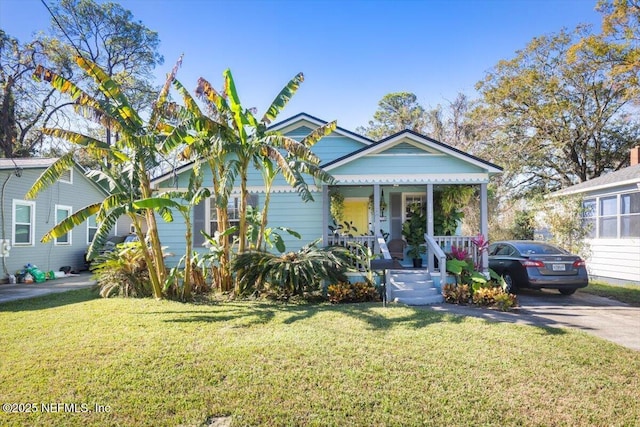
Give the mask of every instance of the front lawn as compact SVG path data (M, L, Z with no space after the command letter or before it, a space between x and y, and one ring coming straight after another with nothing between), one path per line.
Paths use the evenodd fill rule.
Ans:
M640 417L640 353L577 331L488 322L480 319L457 317L428 310L402 307L381 308L380 304L330 305L300 305L253 302L186 304L168 301L121 299L93 299L90 291L85 290L0 305L1 403L28 404L18 408L36 408L37 413L0 413L0 425L97 425L202 426L213 422L219 417L230 417L231 425L406 426L532 425L611 426L635 425ZM57 413L42 413L56 404ZM110 412L96 412L96 405L107 408Z
M605 282L590 282L586 288L581 288L578 292L584 292L599 296L611 298L634 306L640 306L640 286L631 284L621 285L612 285Z

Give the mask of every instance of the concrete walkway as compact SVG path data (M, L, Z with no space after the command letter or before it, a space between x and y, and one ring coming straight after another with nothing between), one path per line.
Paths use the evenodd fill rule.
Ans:
M54 293L58 293L77 289L88 288L94 286L96 282L92 278L92 274L88 272L84 272L77 275L65 276L67 277L47 281L43 283L23 284L25 283L15 284L0 284L0 303L31 298Z
M545 291L521 290L518 296L520 307L511 312L503 312L471 306L462 306L450 304L441 304L429 307L433 310L467 316L473 316L492 321L508 322L542 327L565 328L575 328L640 352L640 307L634 307L617 301L580 292L570 296L564 296L554 291Z

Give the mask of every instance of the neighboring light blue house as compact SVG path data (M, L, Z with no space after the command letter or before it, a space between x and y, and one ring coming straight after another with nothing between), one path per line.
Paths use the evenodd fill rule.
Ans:
M11 159L2 158L0 162L0 208L2 213L0 243L0 255L2 259L4 279L29 263L35 265L43 271L58 271L63 266L69 266L76 271L84 269L85 265L84 255L97 229L96 223L94 218L76 227L66 235L45 244L40 242L41 237L60 221L79 209L93 203L102 201L107 195L106 191L85 176L81 167L77 165L66 173L59 181L41 192L35 200L26 200L25 195L39 176L58 159L25 158Z
M555 197L574 195L581 197L585 211L583 219L585 226L589 226L589 235L584 239L588 247L586 262L589 274L592 279L601 279L614 283L629 283L640 284L640 145L631 149L630 158L630 166L566 188L551 194Z
M411 213L408 207L415 202L426 207L428 235L434 237L434 243L447 250L453 245L471 247L471 236L434 236L434 195L445 185L473 185L480 196L480 223L477 228L479 233L489 236L488 224L487 185L493 175L501 173L501 168L443 143L411 131L403 131L377 142L347 130L338 127L333 133L319 141L313 148L314 153L322 159L321 166L338 180L336 185L315 187L314 202L304 203L293 189L281 179L272 189L269 219L269 227L286 226L302 234L302 239L288 238L287 251L295 250L321 237L325 245L346 239L329 231L334 224L330 214L330 192L339 191L344 197L344 220L351 222L357 229L349 239L366 243L377 252L381 250L376 236L388 233L387 242L402 239L401 231L403 223ZM272 129L299 140L326 122L310 115L302 113L273 125ZM176 214L173 223L158 223L161 241L175 257L168 259L168 264L175 264L184 250L184 225ZM156 178L153 182L158 190L186 187L191 164L187 164L175 171ZM207 201L194 209L194 236L200 236L199 230L203 229L210 233L216 229L210 202ZM249 178L249 188L252 195L251 204L260 207L264 199L262 178L256 170ZM229 217L233 222L237 217L237 196L229 203ZM429 256L425 260L431 271L435 270L435 257ZM204 185L211 184L210 172L205 170ZM195 250L203 250L201 237L194 244ZM406 266L411 265L411 260L405 256L399 261ZM488 269L488 262L485 255L479 261Z

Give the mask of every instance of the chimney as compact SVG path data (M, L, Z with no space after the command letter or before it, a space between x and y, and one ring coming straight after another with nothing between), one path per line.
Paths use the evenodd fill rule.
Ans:
M631 148L630 153L630 166L634 166L639 164L640 162L640 145Z

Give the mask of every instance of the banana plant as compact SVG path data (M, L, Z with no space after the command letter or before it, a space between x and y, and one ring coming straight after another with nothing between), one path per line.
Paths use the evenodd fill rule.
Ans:
M107 179L111 193L101 204L89 206L78 211L57 225L42 238L43 242L66 233L95 213L99 224L96 240L92 244L90 254L103 242L118 216L127 215L132 219L135 231L141 241L148 237L149 251L145 251L145 260L150 267L150 277L154 298L162 298L162 285L166 277L164 260L157 229L156 210L167 220L171 219L171 212L161 207L156 208L150 207L137 208L135 203L152 197L151 179L149 173L158 163L159 148L163 139L173 140L183 138L180 134L166 134L158 113L167 96L168 84L163 87L151 116L152 122L146 124L138 112L134 110L118 84L93 62L77 56L76 63L98 83L103 99L96 99L69 80L39 64L34 73L34 79L47 81L51 86L72 99L77 111L101 125L117 133L119 138L112 144L78 132L56 128L43 129L44 134L64 139L85 150L92 159L112 165L112 169L100 172L101 177ZM58 180L63 173L73 166L73 152L61 158L47 169L34 184L27 194L27 198L35 198L39 192ZM147 232L145 237L138 214L143 214L146 220ZM169 81L173 79L177 70L177 64L168 77Z

